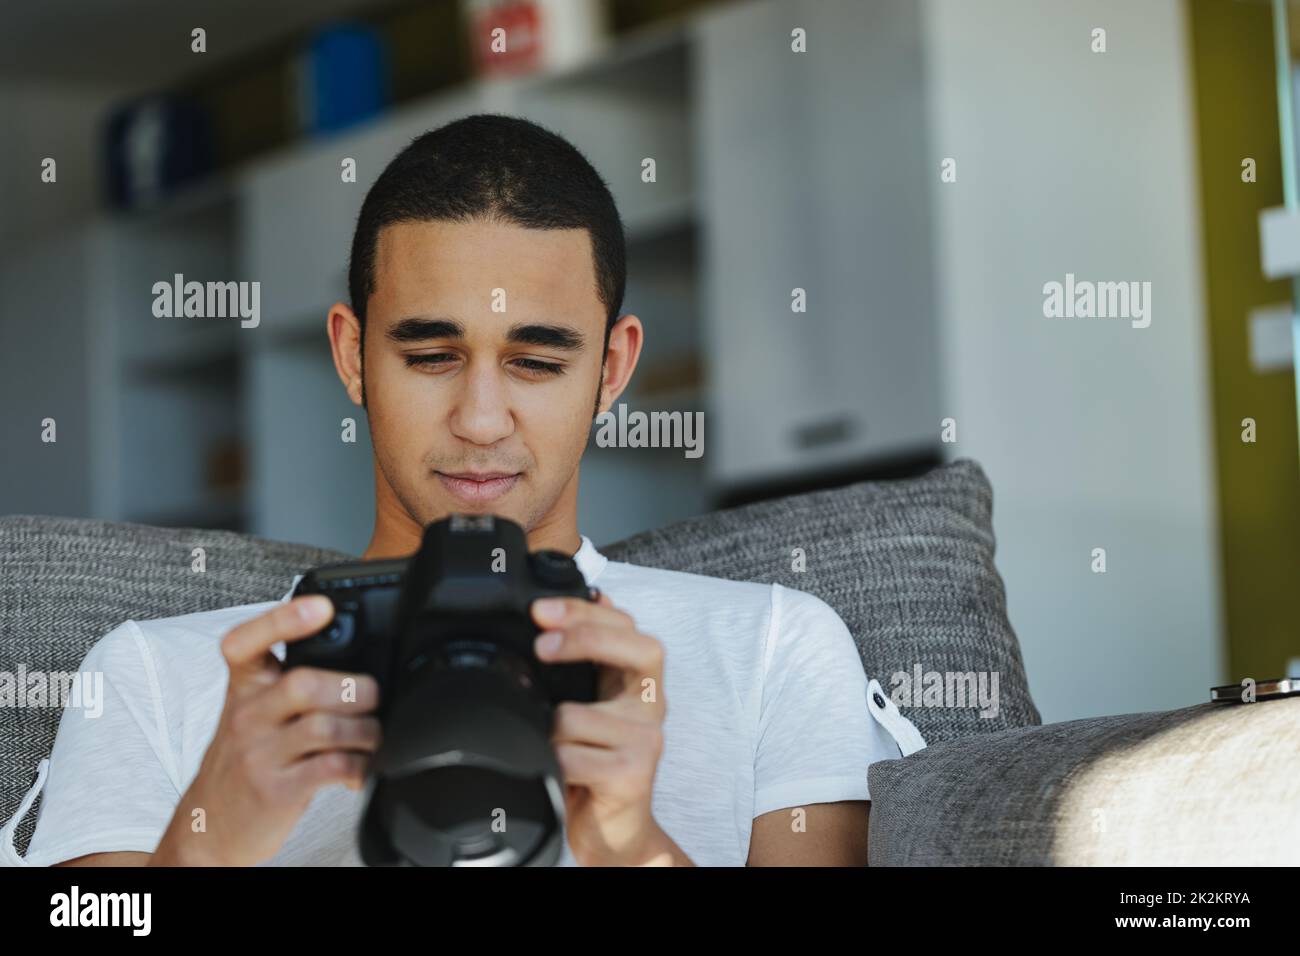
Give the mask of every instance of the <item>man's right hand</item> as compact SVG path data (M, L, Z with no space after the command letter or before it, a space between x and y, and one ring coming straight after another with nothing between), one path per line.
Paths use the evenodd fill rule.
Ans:
M359 790L364 784L369 758L380 742L380 723L373 713L378 703L378 685L371 676L305 667L284 670L270 650L276 642L298 640L318 632L332 616L332 603L320 594L297 597L232 629L222 640L221 650L229 668L229 682L220 722L193 782L183 796L149 865L250 865L268 860L277 853L320 787L338 782Z

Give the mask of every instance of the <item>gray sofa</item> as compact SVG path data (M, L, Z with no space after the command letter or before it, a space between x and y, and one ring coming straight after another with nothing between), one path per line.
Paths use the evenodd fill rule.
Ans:
M1300 852L1300 698L1223 708L1199 702L1171 712L1099 717L1043 726L1028 689L1018 644L1007 620L1003 585L994 565L991 487L976 462L962 459L914 479L863 483L715 512L601 548L612 559L743 580L777 582L817 594L838 611L857 641L864 668L888 691L900 683L893 675L921 676L926 693L899 705L929 745L907 757L866 767L873 801L870 840L871 865L1297 863ZM74 671L92 643L124 620L153 618L279 598L298 571L348 555L223 531L163 528L60 517L0 517L0 672ZM0 822L11 818L55 736L59 715L57 707L0 707ZM996 706L959 692L990 684L997 676ZM16 844L24 852L36 816L33 809L18 830ZM193 549L204 548L206 570L192 571Z

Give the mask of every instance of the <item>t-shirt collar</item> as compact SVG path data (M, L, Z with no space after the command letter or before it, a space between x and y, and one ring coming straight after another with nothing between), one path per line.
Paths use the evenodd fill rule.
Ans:
M596 549L590 539L586 535L581 535L581 545L573 557L589 586L593 585L605 569L608 559ZM295 588L304 575L300 573L295 575L288 590L279 601L282 603L288 601L291 597Z
M594 585L608 563L608 559L596 549L590 539L582 534L580 547L574 556L575 561L582 572L586 581L589 586Z

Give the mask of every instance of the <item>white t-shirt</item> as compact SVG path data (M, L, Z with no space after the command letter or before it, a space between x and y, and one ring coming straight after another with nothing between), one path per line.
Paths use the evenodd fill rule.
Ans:
M585 536L575 558L588 583L597 586L665 647L663 750L653 786L652 811L659 825L697 865L740 866L747 861L752 819L769 811L826 802L869 799L867 766L925 746L917 731L865 674L851 635L837 614L821 598L782 586L740 582L608 561ZM154 851L217 728L228 677L219 642L233 626L274 606L266 602L155 620L124 622L93 645L80 670L103 673L102 713L65 707L53 750L16 815L0 831L0 863L44 866L93 852ZM361 865L354 834L364 807L364 792L334 784L321 788L270 865ZM16 855L13 831L44 787L37 824L25 858ZM566 840L559 865L576 865Z

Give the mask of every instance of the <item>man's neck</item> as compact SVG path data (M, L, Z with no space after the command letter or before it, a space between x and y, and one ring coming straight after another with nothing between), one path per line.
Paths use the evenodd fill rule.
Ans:
M420 531L407 535L384 534L377 526L371 540L361 558L367 560L410 557L419 547L422 535ZM571 556L575 555L581 546L581 535L574 529L571 536L566 536L561 542L537 536L536 529L527 536L529 552L545 549L554 549Z

